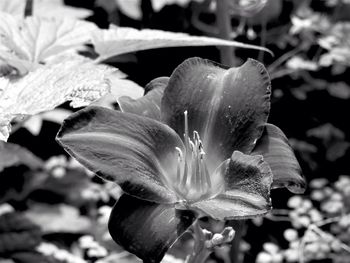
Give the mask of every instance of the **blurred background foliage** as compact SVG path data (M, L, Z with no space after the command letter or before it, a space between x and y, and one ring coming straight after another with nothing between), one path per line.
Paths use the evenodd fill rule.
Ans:
M263 219L257 219L249 222L240 249L239 262L350 262L350 128L348 115L350 111L350 70L350 0L262 0L258 1L220 0L229 2L230 31L224 31L217 26L221 19L220 6L216 1L164 0L64 0L67 7L77 7L89 10L87 20L95 23L102 28L107 28L109 23L142 29L149 28L232 39L269 48L274 54L274 58L265 52L248 49L205 47L172 48L142 51L110 58L107 63L121 69L132 80L144 87L153 78L170 75L173 69L186 58L197 56L232 65L239 65L249 57L257 59L266 65L272 81L272 106L269 122L276 124L285 132L300 162L309 187L304 196L293 196L285 190L272 190L274 211ZM54 140L63 118L41 117L35 120L31 119L24 125L14 128L8 143L1 143L0 156L0 262L137 262L137 260L112 242L106 227L110 209L120 195L119 187L100 180L67 156ZM182 262L191 249L191 239L186 234L171 250L163 262ZM217 248L209 262L230 262L229 247ZM222 223L208 221L203 223L217 232L223 228ZM72 110L65 103L59 110Z

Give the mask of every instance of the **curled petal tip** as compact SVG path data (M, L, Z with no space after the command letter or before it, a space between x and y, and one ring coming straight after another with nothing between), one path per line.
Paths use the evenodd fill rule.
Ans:
M306 186L306 181L302 174L300 165L294 154L293 150L289 144L287 138L281 130L277 126L270 124L266 124L262 136L257 142L252 154L254 155L258 154L263 156L265 161L269 164L273 174L273 182L272 189L285 187L291 192L299 194L304 193Z

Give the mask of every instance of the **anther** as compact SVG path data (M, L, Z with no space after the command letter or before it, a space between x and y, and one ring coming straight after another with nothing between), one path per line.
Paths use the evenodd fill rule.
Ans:
M193 134L193 138L195 142L200 141L199 133L196 131L194 131Z
M203 160L205 153L202 148L201 150L200 148L199 157L202 161Z
M201 151L202 151L203 147L202 143L199 139L198 149Z
M189 141L190 148L193 154L195 151L195 146L193 142L191 141Z
M175 147L175 151L176 150L178 154L179 160L181 163L183 160L183 154L182 150L178 147Z

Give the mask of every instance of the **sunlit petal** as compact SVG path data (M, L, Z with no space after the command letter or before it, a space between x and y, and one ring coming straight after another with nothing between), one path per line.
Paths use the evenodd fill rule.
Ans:
M73 114L66 120L57 136L58 142L73 156L81 163L101 177L118 183L125 192L143 199L164 203L171 203L177 200L174 193L169 190L169 177L175 176L177 161L177 153L174 147L184 148L182 141L174 131L167 126L152 119L99 107L88 107Z
M168 248L191 226L195 218L191 211L181 210L176 210L173 206L153 203L135 198L127 195L123 195L113 208L109 222L109 231L114 240L128 251L135 254L146 262L160 262Z
M296 193L302 193L305 191L306 183L301 173L301 169L292 149L289 144L288 140L284 134L277 126L270 124L266 124L265 129L262 136L258 141L256 146L252 154L256 154L263 155L264 159L269 165L272 171L273 175L273 183L272 188L287 187L291 192Z
M167 85L169 77L160 77L153 80L145 86L145 96L142 97L136 100L126 96L121 97L118 99L118 103L122 111L136 114L155 119L160 121L160 117L161 115L160 111L161 99L163 95L164 90Z
M204 149L208 157L209 167L211 172L224 160L230 157L234 149L249 154L254 146L255 142L261 135L269 113L270 105L270 79L264 66L251 58L240 67L227 69L222 66L211 61L198 58L190 58L177 67L171 76L167 87L164 92L161 106L162 120L176 130L181 137L184 132L184 111L188 110L188 120L190 133L195 130L199 132L203 142Z
M222 163L214 173L214 177L223 176L221 188L217 184L216 188L222 191L218 195L211 199L197 202L190 206L203 214L219 220L237 219L241 219L253 217L267 213L271 208L271 202L269 197L272 180L272 173L267 163L263 161L262 156L256 156L246 155L235 150L231 158Z

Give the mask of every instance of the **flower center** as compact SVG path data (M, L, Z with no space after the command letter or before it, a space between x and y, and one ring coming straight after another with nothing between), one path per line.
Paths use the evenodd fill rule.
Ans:
M176 151L178 152L177 175L177 185L175 186L177 194L182 198L189 202L194 202L206 197L210 194L211 186L211 181L210 177L209 172L205 163L205 153L203 149L203 145L198 132L196 131L193 132L193 139L191 140L189 136L188 119L188 114L186 110L184 113L185 130L184 131L184 141L186 153L184 154L180 148L176 147Z

